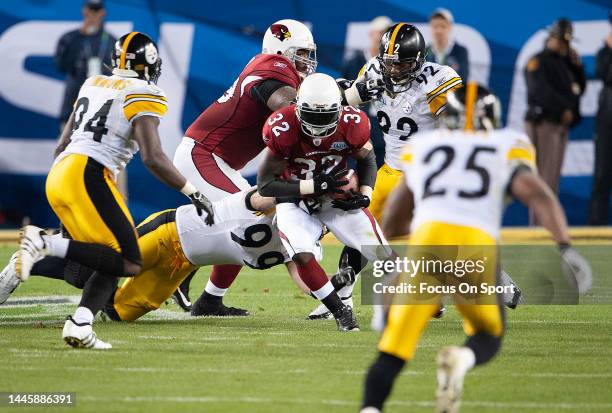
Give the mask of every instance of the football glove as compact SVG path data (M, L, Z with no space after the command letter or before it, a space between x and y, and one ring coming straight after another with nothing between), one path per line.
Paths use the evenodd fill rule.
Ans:
M365 208L369 206L370 202L370 198L362 193L351 191L352 196L348 199L336 199L332 201L332 206L346 211Z
M339 88L343 91L351 87L354 82L354 80L351 80L343 78L339 78L335 80Z
M339 171L331 173L327 173L323 172L314 177L313 181L314 183L314 190L313 195L318 196L323 194L332 192L336 193L340 193L344 192L338 188L348 184L348 180L343 179L349 171L346 168Z
M201 216L203 211L207 213L207 217L205 219L205 223L211 227L214 223L214 213L213 206L210 200L204 196L201 192L197 191L189 196L192 203L196 208L198 215Z
M563 244L559 246L561 258L561 265L563 274L571 285L577 290L579 294L584 294L590 290L592 286L592 270L590 265L586 259L576 250L568 244Z
M355 86L363 103L365 103L380 96L384 90L384 82L380 79L374 79L361 82L356 82Z

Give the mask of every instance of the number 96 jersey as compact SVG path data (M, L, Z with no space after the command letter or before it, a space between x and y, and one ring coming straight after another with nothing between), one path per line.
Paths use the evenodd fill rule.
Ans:
M378 99L372 101L372 106L376 114L377 120L385 141L385 163L395 170L401 169L399 159L402 148L406 141L418 132L434 129L437 116L445 109L446 93L462 84L462 80L456 72L448 66L428 62L424 64L420 75L413 81L408 90L392 95L385 91ZM359 76L368 79L382 79L380 64L377 58L372 58L362 69Z
M411 226L411 233L415 233L422 224L432 222L439 222L476 228L498 239L504 205L508 192L508 187L517 168L526 167L535 171L535 151L528 138L522 133L506 129L487 132L470 132L459 130L436 130L421 134L406 145L401 156L402 168L408 186L414 194L415 211Z
M162 118L167 110L167 100L163 91L155 85L139 79L116 76L106 76L100 75L88 78L81 88L77 100L74 105L74 125L71 137L71 141L64 151L56 158L56 163L69 154L81 154L92 158L106 167L116 176L127 164L139 149L136 141L132 139L134 121L144 115Z

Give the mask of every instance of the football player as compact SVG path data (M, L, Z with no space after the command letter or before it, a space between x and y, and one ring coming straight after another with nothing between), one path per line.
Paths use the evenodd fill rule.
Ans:
M27 226L22 229L20 247L15 263L17 274L22 281L27 279L35 261L45 255L72 260L96 271L85 285L81 301L74 315L67 318L62 335L70 346L102 349L112 348L110 344L98 339L92 328L93 317L102 307L112 293L120 276L132 276L140 273L142 261L133 220L115 184L115 178L139 149L144 163L159 180L187 195L199 210L205 210L208 223L213 224L213 212L209 201L174 167L161 148L157 127L167 108L166 96L156 83L161 71L161 62L156 45L147 35L135 31L123 36L116 42L112 60L113 76L95 76L88 78L81 88L72 113L62 134L54 162L46 181L46 197L71 239L46 235L39 227Z
M295 20L285 19L272 24L265 32L261 53L252 58L229 89L203 112L189 127L174 156L174 163L181 172L192 181L201 192L214 201L251 186L239 171L262 151L265 145L261 139L261 132L265 121L272 112L288 105L295 99L297 89L303 77L316 70L316 47L310 30L303 24ZM214 266L204 291L191 310L193 315L237 316L249 314L246 310L226 307L222 302L222 298L240 271L240 265ZM189 276L175 296L178 302L184 301L184 309L189 308L188 296Z
M445 97L449 91L461 86L462 80L454 70L448 66L425 61L426 43L420 31L413 25L406 23L396 23L388 28L381 38L378 55L372 58L364 65L355 81L339 80L339 84L343 90L344 102L355 107L370 102L375 111L385 142L385 163L378 171L369 209L376 220L380 222L383 206L389 194L401 177L399 158L402 145L417 133L433 129L436 123L436 119L445 108ZM345 247L340 258L349 263L357 275L366 262L356 250ZM313 319L324 318L329 311L321 304L308 317ZM353 283L338 293L346 300L352 296Z
M297 96L297 103L277 111L270 116L263 129L263 138L268 145L258 173L258 190L261 195L280 198L285 201L277 205L277 221L282 242L298 269L299 275L315 297L325 304L335 318L340 331L358 330L358 325L351 307L342 303L322 268L315 259L314 252L324 224L342 243L359 250L370 259L375 259L377 254L390 255L390 249L375 220L367 209L376 175L376 164L371 142L369 120L364 112L353 107L341 105L341 93L334 79L325 74L313 74L304 79ZM359 191L351 192L347 199L332 199L335 193L342 192L339 188L347 184L345 179L347 160L350 156L356 159L359 182ZM308 197L311 205L320 202L308 211L298 206L297 199Z
M443 245L463 246L497 246L504 203L508 194L533 209L559 246L563 265L573 273L580 293L586 292L592 284L590 266L571 246L565 215L556 197L536 173L534 148L523 133L500 129L500 101L485 88L471 82L466 87L449 93L443 118L446 129L425 133L410 141L403 150L401 162L404 175L390 198L383 217L383 228L390 234L401 233L406 222L410 221L411 231L410 245ZM464 377L469 370L492 359L499 350L504 332L503 305L460 303L456 301L456 306L463 317L467 340L463 346L442 348L437 358L438 373L437 412L458 412ZM387 324L378 345L379 355L367 374L362 413L376 413L381 411L394 381L406 362L412 359L420 336L430 318L438 310L440 297L435 295L431 303L392 305L388 312ZM491 265L493 276L497 265Z

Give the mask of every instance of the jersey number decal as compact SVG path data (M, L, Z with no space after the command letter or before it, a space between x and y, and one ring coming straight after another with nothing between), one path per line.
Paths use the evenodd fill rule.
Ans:
M269 243L272 238L272 230L267 224L255 224L245 229L244 234L244 239L233 233L230 234L233 241L246 248L259 248ZM277 251L268 251L258 257L256 265L244 261L245 264L251 268L263 270L283 263L285 259L282 253Z
M487 169L477 164L477 156L481 153L486 153L495 154L496 150L494 147L482 146L476 146L473 150L468 159L464 169L475 173L479 176L481 184L479 189L472 191L459 190L457 195L461 198L470 199L482 198L488 194L490 186L490 175ZM431 162L436 153L440 153L444 154L444 159L439 168L433 171L427 178L424 183L423 199L433 196L442 196L447 193L445 188L436 189L432 189L433 181L449 167L455 158L455 150L450 146L444 145L433 148L425 157L423 161L427 164Z
M289 130L290 126L288 122L284 121L280 124L272 127L271 130L277 138L278 137L280 136L281 132L285 132ZM283 119L283 115L282 113L278 113L273 117L271 117L268 121L268 125L272 126L273 124L282 119Z
M93 141L100 142L102 138L108 131L108 130L105 126L109 112L113 102L113 99L108 99L102 106L85 125L83 130L86 132L93 132ZM75 117L75 121L73 131L77 130L80 126L89 108L89 99L86 97L82 97L77 102L74 109Z
M410 128L407 135L403 135L399 136L399 140L406 141L410 136L418 131L418 126L414 120L408 117L400 117L397 122L397 129L404 131L405 125L409 125ZM382 111L378 111L376 116L377 116L378 123L383 133L388 134L391 128L391 122L390 118L386 113Z

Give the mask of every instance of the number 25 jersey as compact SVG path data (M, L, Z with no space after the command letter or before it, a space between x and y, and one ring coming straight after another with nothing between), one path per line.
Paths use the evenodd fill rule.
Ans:
M81 88L77 100L74 105L74 125L69 146L56 158L56 163L69 154L81 154L92 158L106 167L116 176L127 164L138 150L138 144L133 138L133 122L140 117L145 115L160 118L164 116L167 110L167 100L163 91L155 85L139 79L116 76L106 76L100 75L88 78Z
M446 93L462 84L462 80L454 70L448 66L428 62L423 65L422 73L414 79L408 90L391 95L386 91L378 98L372 101L372 106L376 114L377 120L385 141L385 163L395 169L401 169L399 159L402 148L408 139L423 131L434 129L437 116L445 109ZM359 75L369 79L382 79L380 63L376 57L366 63Z
M420 134L406 145L401 156L402 168L408 186L414 194L414 215L411 225L411 233L415 233L419 226L427 222L440 222L476 228L498 239L505 199L508 194L507 189L517 168L524 167L535 170L535 151L528 138L522 133L508 129L501 129L488 132L469 132L461 130L436 130Z

